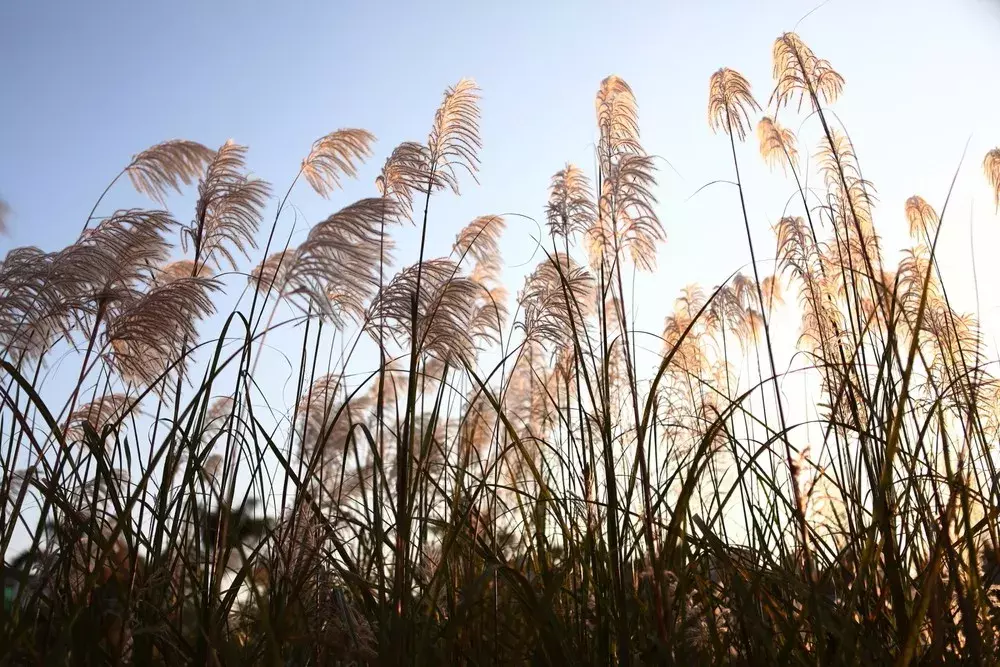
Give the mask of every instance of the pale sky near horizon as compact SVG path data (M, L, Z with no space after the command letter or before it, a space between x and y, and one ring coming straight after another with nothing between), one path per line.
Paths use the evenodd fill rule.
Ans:
M770 51L775 36L793 28L847 79L843 96L833 108L856 146L865 176L877 187L876 226L884 238L887 263L893 266L907 242L903 200L918 192L940 210L967 138L972 138L941 244L945 276L963 310L973 308L969 211L973 211L982 318L1000 323L1000 267L992 258L1000 224L980 166L986 150L1000 144L1000 92L994 68L1000 60L1000 4L995 0L912 1L786 0L771 2L512 2L342 3L172 2L168 3L11 1L0 10L0 195L11 205L10 236L0 238L0 254L19 244L54 250L73 241L97 196L133 154L161 140L184 137L215 147L229 138L248 145L252 171L283 193L313 139L339 127L365 127L380 139L359 180L325 202L301 183L291 198L299 214L297 241L308 226L353 200L374 193L372 182L387 153L402 140L424 140L444 88L464 76L474 77L484 91L480 185L464 178L461 199L443 195L431 205L430 255L447 254L455 232L475 215L516 212L542 221L549 177L569 160L592 172L595 129L593 99L601 78L613 72L627 79L637 95L645 149L666 159L659 173L660 214L669 238L659 251L659 271L638 282L638 327L658 332L681 286L695 281L709 288L746 263L748 256L736 191L720 184L689 197L708 181L733 178L728 142L708 129L705 112L709 75L723 65L747 75L763 105L772 89ZM740 150L750 218L761 257L773 257L771 226L782 215L794 191L792 181L763 167L753 136ZM512 216L502 246L515 292L532 253L533 223ZM151 206L123 180L108 195L99 214L130 206ZM397 235L399 265L415 259L415 230L403 228ZM815 123L784 111L785 122L815 147ZM170 201L180 222L190 220L194 197L191 189Z

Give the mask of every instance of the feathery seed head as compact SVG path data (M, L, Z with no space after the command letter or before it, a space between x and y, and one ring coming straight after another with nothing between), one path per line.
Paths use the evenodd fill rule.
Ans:
M708 109L709 126L716 132L720 130L743 141L750 126L750 111L760 110L760 106L752 96L749 83L740 73L728 68L721 68L711 76Z

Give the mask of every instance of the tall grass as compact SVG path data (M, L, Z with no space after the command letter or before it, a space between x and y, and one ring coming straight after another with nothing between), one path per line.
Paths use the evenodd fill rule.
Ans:
M373 150L374 136L362 129L340 129L316 141L279 199L246 169L246 149L229 141L216 151L189 141L167 141L136 155L101 195L76 242L60 251L13 249L0 266L3 470L0 542L7 595L0 619L0 654L4 663L267 664L929 664L994 662L1000 640L996 452L1000 394L974 317L953 310L935 255L946 217L917 195L904 203L914 245L895 268L887 267L872 215L872 191L846 132L831 113L845 80L790 32L773 44L775 88L756 132L761 157L795 187L790 212L775 225L777 259L755 245L740 172L760 106L743 76L726 68L710 76L708 120L728 140L740 208L732 212L734 238L747 236L750 265L709 290L687 286L656 337L635 327L634 272L652 271L664 236L655 198L655 161L640 142L638 100L623 78L608 76L598 87L594 174L568 164L552 178L538 263L512 300L501 280L503 216L483 215L462 228L446 257L428 242L438 196L476 178L480 149L478 88L466 79L447 89L425 141L403 143L389 154L372 194L313 224L302 244L291 246L287 214L293 196L334 198ZM168 211L131 209L94 217L122 176L163 207L169 194L197 183L195 214L186 226ZM294 402L276 406L273 382L257 366L278 334L297 378ZM420 234L418 261L393 271L392 231L411 223ZM778 312L794 310L802 320L792 366L772 334ZM207 336L205 320L242 281L247 286L219 331ZM794 118L817 130L818 145L802 147L784 125ZM983 166L1000 202L1000 152L990 152ZM781 390L791 378L809 387L802 398ZM70 369L68 383L49 380L52 366Z

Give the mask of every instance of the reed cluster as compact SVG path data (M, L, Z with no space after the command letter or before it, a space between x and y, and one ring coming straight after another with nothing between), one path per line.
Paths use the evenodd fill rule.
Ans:
M936 255L945 214L917 195L904 202L913 245L895 265L883 253L873 216L874 187L864 178L853 144L830 109L844 92L845 79L795 34L785 33L773 45L773 91L763 107L742 74L724 67L709 77L707 123L727 144L740 205L731 212L733 239L746 237L748 265L711 287L685 287L654 336L635 327L632 276L654 270L667 236L656 199L656 161L641 143L638 99L624 79L610 75L597 87L594 173L567 163L551 180L536 264L515 294L504 284L500 242L506 218L483 214L458 231L451 249L432 247L435 201L476 179L481 146L479 90L468 78L447 89L425 140L406 142L389 152L371 194L312 224L301 244L286 242L292 196L334 199L375 150L371 132L342 128L315 141L281 197L247 170L247 147L168 140L134 156L96 203L76 241L60 251L16 248L0 263L1 541L5 598L0 618L0 662L7 664L737 664L987 664L1000 650L1000 489L997 482L1000 386L974 315L953 310ZM788 212L774 227L774 247L755 247L739 169L760 158L794 189ZM296 399L281 406L258 366L268 336L298 345L282 351L295 367ZM158 207L94 215L124 176ZM408 224L420 231L417 263L394 267L393 231ZM771 334L779 310L801 319L796 351L782 350ZM165 208L169 196L195 186L198 200L189 224ZM206 320L242 284L243 294L218 331L207 331ZM1000 203L1000 148L985 157L986 182ZM806 405L781 390L792 374L814 388ZM69 386L46 384L52 365L74 368ZM789 126L813 128L817 145L801 145Z

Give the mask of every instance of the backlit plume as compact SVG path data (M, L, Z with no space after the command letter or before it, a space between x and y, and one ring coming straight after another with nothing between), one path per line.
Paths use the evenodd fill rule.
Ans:
M415 142L404 142L395 148L387 159L376 181L376 188L381 196L392 198L399 204L401 212L408 218L412 218L412 212L415 193L424 191L428 188L429 170L429 153L427 147Z
M236 255L248 256L248 249L257 247L255 237L261 220L262 210L270 193L270 185L264 181L246 176L245 160L246 148L229 140L216 153L199 185L199 198L196 205L195 220L184 230L181 238L183 248L192 247L195 260L202 266L211 263L219 267L228 266L235 269L237 265Z
M602 161L611 156L623 153L642 153L642 148L639 142L638 107L635 97L629 84L616 75L611 75L602 80L595 102L600 139L599 152ZM608 166L602 162L602 169Z
M194 277L211 277L211 273L203 263L196 268L194 260L183 259L171 262L163 266L160 270L157 276L157 284L166 284L180 279Z
M601 190L597 207L597 214L585 236L591 263L596 269L603 264L606 271L611 271L626 252L637 267L643 270L651 270L655 267L657 244L665 239L665 233L655 209L656 198L652 191L656 184L654 176L655 167L652 158L646 155L639 141L638 110L635 98L629 85L619 77L612 75L602 81L596 97L596 106L600 142L598 148Z
M403 269L384 287L368 309L369 331L377 336L379 323L401 344L409 342L412 320L412 305L416 292L418 270L421 277L416 320L417 350L442 360L467 358L475 348L475 333L471 327L477 313L476 303L482 293L482 287L476 282L460 274L458 265L451 259L441 258L428 260Z
M546 220L550 233L554 236L562 238L570 237L576 233L583 233L591 227L596 217L596 210L590 181L581 169L571 164L567 164L564 169L557 172L551 179L548 202L546 206Z
M86 426L93 429L99 437L105 428L112 427L126 419L130 413L137 410L135 401L126 394L116 393L102 396L96 400L79 407L70 415L64 439L69 443L78 441L83 438Z
M833 69L828 61L817 58L808 46L794 33L788 32L776 39L773 48L773 74L776 84L772 99L778 108L788 105L797 99L800 110L804 99L808 98L814 108L818 108L820 99L827 104L833 103L843 90L844 78Z
M184 343L195 340L197 321L215 310L209 293L219 288L211 279L184 278L153 288L138 298L125 304L108 322L106 340L111 351L110 360L124 379L142 385L152 385L176 370L183 369L186 363Z
M751 124L750 113L761 108L752 95L749 82L739 73L729 68L722 68L715 72L710 79L708 114L709 125L715 132L722 131L744 141Z
M983 165L986 176L994 192L995 206L1000 210L1000 146L989 151L985 157Z
M215 152L200 143L183 140L172 140L157 144L134 156L126 171L133 185L137 191L146 195L162 205L169 190L180 192L181 185L190 185L200 176L204 168L214 158Z
M341 187L341 179L345 176L351 178L355 177L358 165L371 155L371 145L375 140L374 135L363 129L348 128L335 131L314 142L310 152L302 162L301 171L306 180L318 194L328 198L333 192Z
M501 266L501 259L499 245L499 239L505 228L506 223L503 217L494 215L485 215L476 218L460 230L453 245L452 254L459 263L466 266L474 263L474 272L481 276L498 279Z
M480 91L472 79L463 79L446 90L443 102L436 112L434 121L427 145L428 155L428 180L433 189L447 187L458 193L458 177L461 172L466 172L475 179L479 166L478 152L482 145L479 132L480 111L478 105Z
M759 122L757 128L761 156L772 170L779 166L786 171L790 166L794 170L798 160L798 154L795 135L792 131L781 126L770 117L764 115Z
M364 313L364 303L374 296L379 287L379 266L381 261L392 262L388 253L392 246L385 234L385 224L397 221L400 216L399 207L395 200L381 197L363 199L347 206L315 225L292 257L286 257L286 261L293 259L288 280L296 291L308 297L314 312L327 316L338 328L343 328L351 321L360 321Z
M915 195L905 200L905 212L909 225L909 231L911 238L922 243L931 243L936 232L939 222L937 213L922 197Z

